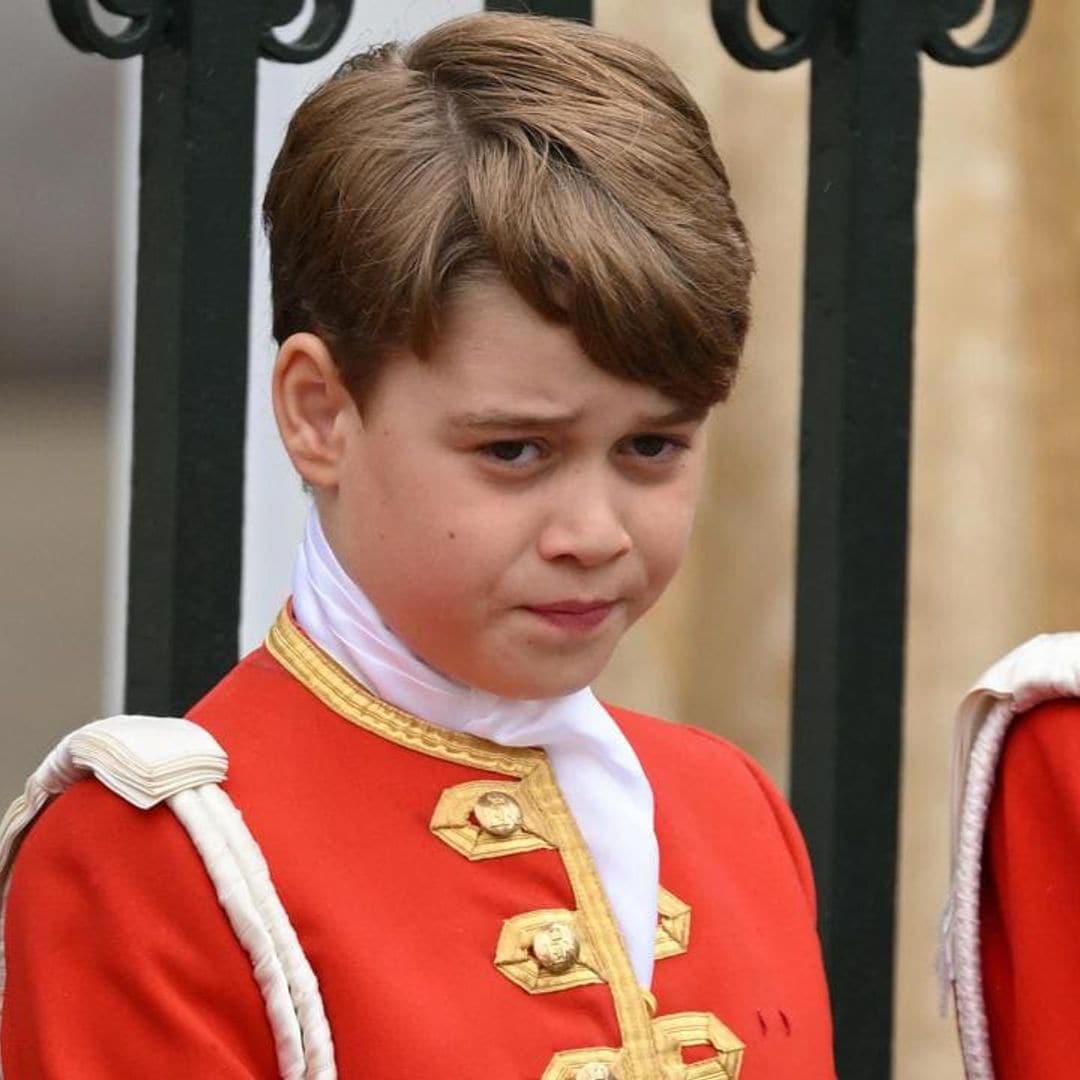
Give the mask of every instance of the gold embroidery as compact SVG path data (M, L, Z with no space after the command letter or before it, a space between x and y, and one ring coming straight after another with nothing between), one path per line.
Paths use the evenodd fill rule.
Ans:
M529 993L541 994L604 982L598 958L587 935L583 934L577 914L563 909L546 909L519 915L505 921L496 950L495 965L506 977ZM562 943L569 939L565 952L566 960L562 962L546 960L544 946L553 926L565 927L570 935L561 935ZM536 948L538 935L540 948Z
M738 1080L745 1045L712 1014L687 1012L667 1015L653 1021L653 1028L664 1071L661 1075L672 1080ZM716 1052L715 1057L690 1064L683 1063L682 1051L686 1046L710 1045Z
M522 914L505 921L496 950L495 965L512 981L530 993L546 993L605 981L604 974L594 951L583 941L580 960L559 979L544 971L543 957L537 957L533 942L534 935L547 924L553 922L567 922L578 934L580 925L575 912L542 910ZM656 959L660 960L687 952L691 908L669 891L661 889L659 900L659 922L656 935ZM650 1018L656 1015L656 999L648 990L639 987L638 992Z
M278 663L332 710L346 720L396 744L440 759L514 776L525 776L546 761L543 752L533 748L503 747L473 736L439 727L402 711L374 696L300 631L284 608L267 635L265 646Z
M653 1080L662 1075L648 1015L629 957L586 845L558 787L544 753L532 748L502 747L482 739L437 727L375 698L298 629L286 608L281 612L266 639L266 649L292 675L329 708L348 721L398 745L448 761L510 776L529 778L549 842L560 851L574 896L577 931L608 982L623 1043L618 1074L620 1080Z
M655 956L657 960L663 959L684 953L689 949L691 908L672 893L661 887L659 894L659 924L657 928Z
M609 1077L613 1080L619 1076L621 1053L611 1048L601 1047L587 1049L561 1052L556 1054L542 1075L541 1080L578 1080L589 1075L590 1067L607 1068ZM594 1074L605 1075L594 1068Z
M661 1073L648 1015L626 948L587 848L575 821L564 802L546 758L544 768L537 771L536 790L539 804L552 831L552 839L561 854L573 889L582 936L596 953L599 970L603 972L611 991L623 1044L619 1075L622 1080L654 1080Z
M504 781L474 781L452 787L442 793L430 823L431 831L458 852L471 860L489 859L553 847L543 834L542 815L530 791L530 780L527 776L522 782ZM479 800L494 793L502 793L514 799L521 812L521 826L501 837L481 827L474 819L474 810Z
M744 1049L740 1040L711 1013L680 1013L661 1017L653 1022L652 1029L659 1057L657 1080L738 1080ZM555 1054L540 1080L576 1080L587 1073L589 1067L607 1068L612 1077L619 1076L623 1055L621 1051L605 1047L566 1051ZM713 1058L689 1064L683 1061L683 1048L709 1044L717 1052Z

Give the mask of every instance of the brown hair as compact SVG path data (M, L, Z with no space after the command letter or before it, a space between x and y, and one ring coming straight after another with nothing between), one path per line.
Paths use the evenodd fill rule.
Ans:
M640 46L571 21L486 13L444 22L408 45L386 44L351 58L297 109L275 163L264 201L264 220L270 240L275 335L279 341L300 330L322 335L352 392L361 397L388 348L405 344L423 357L438 329L440 312L458 287L478 273L497 271L539 312L571 325L588 357L607 372L652 386L681 402L705 407L728 396L748 324L752 256L705 119L681 82L659 58Z

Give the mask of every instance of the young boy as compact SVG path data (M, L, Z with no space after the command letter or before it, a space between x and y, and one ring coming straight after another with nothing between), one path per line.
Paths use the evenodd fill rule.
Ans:
M447 22L406 47L388 45L352 59L294 117L265 196L279 353L274 375L275 413L290 459L315 496L290 599L265 641L181 721L170 721L185 752L169 759L144 719L110 720L67 745L9 820L24 823L62 786L26 836L9 881L2 1061L9 1077L490 1077L502 1080L776 1080L833 1078L830 1027L808 862L793 818L759 767L713 735L599 705L588 688L626 629L654 603L682 561L701 485L706 415L729 392L747 325L751 256L703 116L673 74L646 50L571 22L488 15ZM105 783L70 781L80 761ZM266 868L223 792L241 812Z

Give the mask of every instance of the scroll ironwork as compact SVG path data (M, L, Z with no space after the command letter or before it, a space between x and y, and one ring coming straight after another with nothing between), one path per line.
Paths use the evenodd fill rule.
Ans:
M276 35L275 30L298 17L303 9L303 0L270 0L268 7L268 19L259 41L260 55L285 63L305 63L319 58L327 53L339 39L351 15L354 0L316 0L310 21L301 35L293 41L283 41Z
M764 23L784 36L781 41L771 46L764 46L757 41L750 23L751 0L712 0L712 19L723 44L730 54L746 67L759 70L778 70L792 66L811 57L830 8L829 0L760 0L759 10Z
M989 23L979 39L966 46L955 39L952 32L973 20L983 7L982 0L939 0L932 10L934 18L923 42L924 51L935 60L951 66L979 66L996 61L1009 51L1022 34L1030 16L1031 0L992 0L993 8Z
M123 59L144 53L162 39L172 10L169 0L100 0L100 6L109 13L129 19L128 24L117 32L110 32L104 29L94 17L90 0L50 0L50 10L58 27L71 44L81 51L97 53L111 59Z
M95 17L93 0L50 0L50 8L57 26L68 40L81 51L96 53L111 59L123 59L143 54L161 42L182 12L178 0L97 0L104 11L128 20L127 25L116 31L106 30ZM267 0L264 20L259 32L259 53L264 57L286 63L306 63L324 56L338 41L348 22L353 8L353 0L316 0L308 24L299 36L289 42L280 38L276 31L300 16L304 7L303 0Z

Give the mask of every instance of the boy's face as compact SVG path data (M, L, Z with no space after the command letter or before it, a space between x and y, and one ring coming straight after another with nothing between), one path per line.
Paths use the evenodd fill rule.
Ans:
M546 698L583 688L601 672L623 632L657 600L683 559L698 499L704 460L703 419L650 387L619 380L591 364L569 329L545 320L501 280L470 284L455 301L431 356L423 362L408 352L388 360L361 415L350 399L333 421L338 447L331 482L315 485L324 528L338 558L406 646L442 673L473 687L514 698Z

